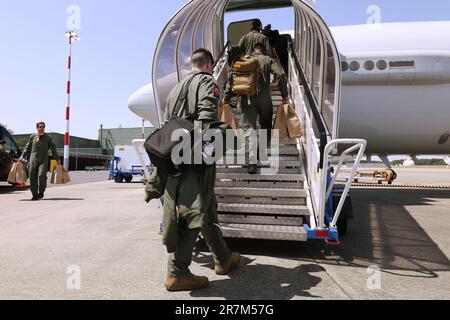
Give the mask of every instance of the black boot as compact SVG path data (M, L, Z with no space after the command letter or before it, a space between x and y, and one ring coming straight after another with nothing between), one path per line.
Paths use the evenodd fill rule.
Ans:
M258 166L254 164L250 164L248 168L248 173L251 174L256 174L258 170Z
M39 199L43 199L44 197L44 193L42 192L43 193L39 193L38 198Z

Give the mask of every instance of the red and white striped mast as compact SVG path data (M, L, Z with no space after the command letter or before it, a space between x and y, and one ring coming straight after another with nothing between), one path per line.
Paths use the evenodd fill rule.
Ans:
M68 56L68 70L67 93L66 117L66 129L64 143L64 161L63 165L65 170L69 170L69 150L70 152L69 143L70 121L70 114L71 92L71 79L72 57L72 44L79 39L78 35L73 31L67 31L65 34L68 39L69 43Z

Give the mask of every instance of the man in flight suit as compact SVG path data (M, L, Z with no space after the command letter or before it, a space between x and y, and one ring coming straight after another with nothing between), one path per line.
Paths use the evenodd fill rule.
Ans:
M252 28L250 32L241 38L239 45L241 56L249 55L252 54L254 48L256 44L262 44L264 48L267 55L272 55L272 50L269 39L267 36L262 33L263 26L261 21L259 19L255 19L252 23Z
M51 150L53 159L57 160L59 164L59 159L56 147L51 137L45 134L45 122L40 122L36 124L37 134L32 134L25 148L21 158L29 161L30 165L29 164L30 187L32 194L32 202L43 198L47 185L47 173L49 169L49 150Z
M218 224L217 202L214 190L216 174L216 166L211 166L202 172L195 171L190 167L185 166L177 173L173 175L169 174L165 185L164 208L164 243L169 251L168 274L165 284L168 291L180 291L200 289L209 286L209 281L207 277L194 276L189 272L194 247L200 231L212 253L215 263L215 272L219 275L226 275L240 262L240 253L232 253L226 244ZM181 92L188 84L188 92L185 105L181 109L177 116L197 121L201 121L205 129L208 125L218 121L217 115L219 100L219 90L211 74L214 61L211 53L205 49L198 49L191 56L192 72L173 89L168 98L165 113L165 121L171 118Z
M257 120L258 114L261 129L267 130L268 135L267 140L270 145L273 114L273 107L270 88L271 74L274 75L283 99L283 103L288 103L287 76L279 66L275 60L266 55L264 44L259 43L254 46L252 55L259 63L261 69L260 90L258 95L250 98L250 105L247 97L241 97L240 105L242 114L241 127L245 133L246 143L250 151L249 156L249 165L248 172L251 174L257 174L257 154L254 152L258 149L254 145L254 139L250 139L251 133L257 129ZM233 94L232 89L232 78L231 76L227 84L223 104L229 104Z

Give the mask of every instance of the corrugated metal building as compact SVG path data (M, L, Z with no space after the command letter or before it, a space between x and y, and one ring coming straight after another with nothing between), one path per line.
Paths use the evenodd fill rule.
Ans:
M70 144L72 148L77 149L82 149L86 151L86 153L98 154L102 154L102 152L99 141L95 140L78 137L70 136ZM49 132L45 133L51 137L55 144L58 150L64 148L64 134ZM28 142L28 140L31 135L31 133L27 134L19 134L13 135L14 139L22 146L24 141Z
M126 146L131 144L131 140L142 138L142 128L115 128L113 129L100 129L98 133L100 138L97 140L88 139L74 136L70 136L70 170L84 170L88 167L101 167L105 168L109 167L109 162L114 154L114 147L122 145ZM62 157L64 148L64 134L49 132L47 134L51 137L56 145L59 156ZM31 134L18 134L12 136L22 149L29 140ZM147 138L156 128L145 128L145 138Z
M131 145L131 141L135 139L141 139L142 133L142 128L117 128L113 129L99 129L99 140L103 149L113 150L115 146L120 145ZM149 128L145 128L145 132L144 136L146 138L156 129L152 127L147 127Z

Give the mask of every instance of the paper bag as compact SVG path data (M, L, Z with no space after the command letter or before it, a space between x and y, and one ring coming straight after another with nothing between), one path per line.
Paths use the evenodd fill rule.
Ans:
M71 181L70 177L69 172L64 169L63 170L63 183L66 184L70 182Z
M230 106L227 104L225 104L218 107L218 115L219 121L223 122L227 124L232 128L236 130L239 129L239 125L235 118Z
M295 111L290 104L287 105L288 111L286 121L288 133L290 139L296 139L301 138L303 134L302 131L300 120Z
M282 104L278 107L277 111L274 124L274 128L275 130L279 130L279 139L283 140L284 139L289 139L289 132L288 134L287 126L285 120L285 106L286 105Z
M289 140L296 139L302 137L302 132L300 120L291 105L287 104L281 104L278 108L277 113L275 118L274 129L279 130L279 138L282 139L291 139Z
M70 182L70 177L67 171L59 164L58 164L54 170L51 177L51 183L57 185L61 185Z
M14 163L8 177L8 182L12 184L26 184L28 179L28 178L25 166L21 161L19 161Z

